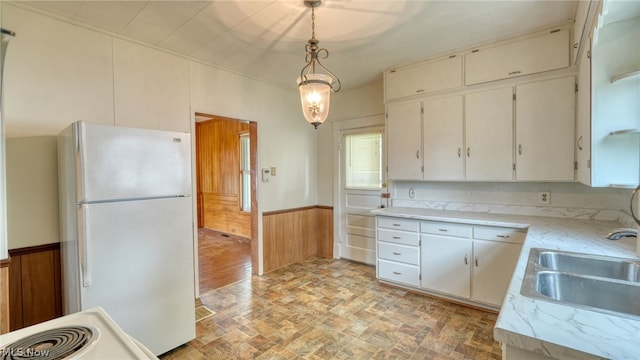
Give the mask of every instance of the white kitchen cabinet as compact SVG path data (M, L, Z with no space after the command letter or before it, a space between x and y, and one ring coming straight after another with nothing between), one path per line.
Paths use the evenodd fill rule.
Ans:
M588 43L590 42L589 38L590 28L588 20L593 17L589 15L593 13L593 8L595 8L595 4L592 5L592 0L585 0L583 1L578 1L577 3L573 33L572 47L573 49L572 64L577 64L583 52L587 51Z
M423 136L424 180L464 180L464 149L463 126L464 122L463 113L463 99L462 95L441 98L428 99L423 102Z
M471 280L472 242L470 236L465 237L430 234L422 234L421 235L421 287L426 289L451 295L463 298L469 298L471 294Z
M529 38L496 45L491 47L475 49L465 55L465 84L470 85L547 71L568 67L570 60L569 47L570 35L568 29L556 30Z
M377 216L376 221L377 265L376 270L378 279L411 286L415 287L419 287L420 283L420 241L418 232L419 226L419 221L413 220L390 217Z
M501 305L505 296L507 289L521 250L522 245L511 243L473 239L473 266L474 264L473 273L471 299L477 301L497 306Z
M516 86L516 137L515 141L516 149L516 180L523 181L574 181L574 140L575 118L575 81L574 76L566 77L523 84Z
M465 133L466 147L466 179L473 181L509 181L513 179L513 88L508 86L500 88L467 94L465 98L466 129Z
M396 180L422 180L422 106L420 101L394 104L387 104L387 156L388 178Z
M576 173L576 180L586 185L591 185L591 96L592 92L591 85L591 38L590 36L583 42L584 50L580 56L578 64L579 68L578 78L577 82L578 86L576 112L576 136L575 151L576 157L575 161Z
M414 95L426 94L431 92L450 89L462 86L462 56L456 55L452 55L447 57L387 71L384 74L385 101L391 100Z
M421 288L494 307L500 307L505 295L526 234L523 230L519 229L478 225L456 224L444 222L424 221L420 223L421 257Z

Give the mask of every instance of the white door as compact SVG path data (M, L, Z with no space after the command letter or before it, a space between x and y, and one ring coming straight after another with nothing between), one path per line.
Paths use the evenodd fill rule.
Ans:
M380 127L361 129L342 132L339 156L340 164L340 238L339 257L374 265L376 257L375 252L375 217L369 212L387 202L381 198L382 187L386 187L383 168L384 161L383 156L384 128Z
M472 299L494 305L501 306L521 250L521 245L517 244L478 240L473 240L474 263L472 289Z

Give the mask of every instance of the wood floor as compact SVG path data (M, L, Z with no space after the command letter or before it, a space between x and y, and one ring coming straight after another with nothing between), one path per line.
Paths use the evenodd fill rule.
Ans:
M251 277L251 255L250 240L237 236L224 234L211 229L202 228L198 229L199 245L199 278L200 294L204 294L214 289Z
M492 335L497 314L463 306L377 283L374 267L347 261L322 258L311 258L261 276L255 276L212 291L202 296L200 302L213 311L212 315L196 323L196 339L162 356L162 360L185 359L405 359L501 359L501 350Z

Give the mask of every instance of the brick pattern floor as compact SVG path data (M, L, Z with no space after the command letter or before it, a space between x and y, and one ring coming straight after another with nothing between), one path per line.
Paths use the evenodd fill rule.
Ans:
M213 311L214 315L196 323L197 339L164 355L160 359L425 359L501 359L500 346L492 337L497 314L452 303L381 284L375 280L375 267L342 260L312 258L262 276L255 276L215 290L203 295L199 301Z

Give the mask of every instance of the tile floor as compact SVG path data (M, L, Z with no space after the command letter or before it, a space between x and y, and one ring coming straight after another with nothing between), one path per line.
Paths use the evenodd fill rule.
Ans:
M312 258L262 276L255 276L215 290L201 296L200 302L213 311L214 315L196 323L197 339L164 355L161 359L375 359L501 359L499 344L493 340L492 334L497 314L455 304L380 284L375 280L375 267L347 261L318 258Z

